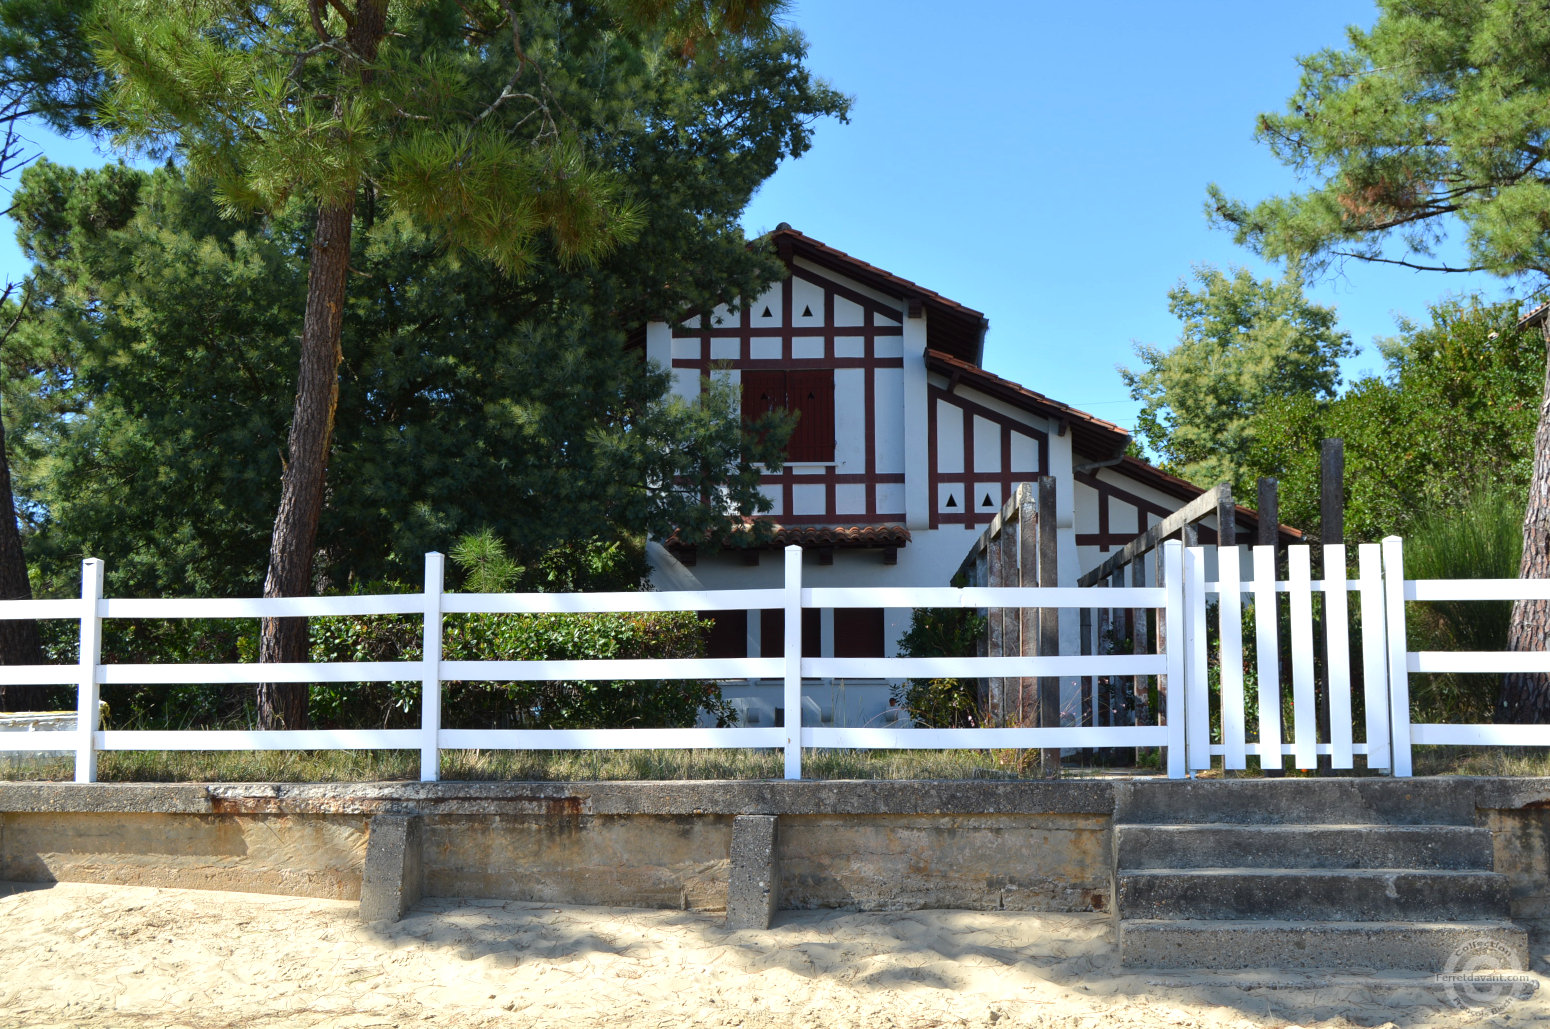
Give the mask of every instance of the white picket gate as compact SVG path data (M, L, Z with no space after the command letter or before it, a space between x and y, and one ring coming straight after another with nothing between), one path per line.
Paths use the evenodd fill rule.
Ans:
M775 589L573 594L456 594L443 591L443 556L428 554L421 594L269 599L104 599L102 562L84 561L81 599L0 602L0 618L70 619L80 622L80 660L72 665L0 666L0 684L75 684L79 718L74 729L0 734L0 751L75 753L77 782L95 781L97 753L108 750L419 749L422 781L438 779L441 749L609 749L778 748L784 750L786 778L801 778L802 749L1162 748L1170 778L1208 769L1218 756L1226 769L1245 769L1250 755L1311 769L1325 753L1336 770L1364 766L1409 776L1412 745L1550 745L1550 726L1411 724L1407 676L1417 672L1550 671L1550 654L1406 652L1405 601L1550 598L1550 580L1404 580L1401 540L1358 546L1357 579L1346 579L1346 547L1323 547L1324 568L1341 570L1334 578L1312 580L1310 547L1287 547L1287 579L1277 579L1275 548L1163 546L1164 586L1060 588L804 588L800 548L786 548L784 584ZM1162 725L968 728L832 727L799 725L803 678L1157 677ZM800 656L803 608L937 608L1154 609L1166 630L1160 653L932 658L817 658ZM441 686L444 681L498 681L781 678L788 717L786 726L664 729L449 729L441 726ZM445 660L442 653L442 621L448 614L708 611L782 609L784 656L765 658L583 660ZM407 681L422 682L421 727L395 730L104 730L97 724L101 686L115 684ZM420 661L275 664L103 664L100 657L104 619L246 618L391 614L423 617L423 657ZM1314 685L1314 594L1324 597L1325 636L1330 738L1318 739ZM1291 724L1283 720L1278 607L1288 596ZM1255 691L1246 689L1242 624L1245 599L1254 607ZM1218 688L1212 698L1207 619L1213 600L1218 623ZM1353 725L1355 670L1362 681L1363 725ZM1361 640L1355 662L1348 643L1353 627ZM1251 695L1258 717L1248 720Z

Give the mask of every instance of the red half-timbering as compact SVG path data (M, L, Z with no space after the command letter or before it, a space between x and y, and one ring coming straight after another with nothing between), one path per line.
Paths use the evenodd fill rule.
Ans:
M893 306L855 287L810 268L794 266L786 280L736 313L704 314L672 327L672 368L704 377L714 372L734 372L740 384L745 417L751 419L776 406L799 414L782 471L763 475L761 485L777 506L772 516L787 525L904 521L902 440L892 438L878 444L880 431L896 438L902 431L903 299Z
M932 384L928 386L931 526L950 525L977 526L990 523L1018 483L1036 480L1049 472L1049 434L1022 420L952 389Z

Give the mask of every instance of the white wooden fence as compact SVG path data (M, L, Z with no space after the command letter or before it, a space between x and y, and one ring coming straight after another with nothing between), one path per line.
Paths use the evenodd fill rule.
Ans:
M76 729L0 734L0 751L74 752L76 781L95 781L97 753L109 750L419 749L422 781L437 780L441 749L576 749L781 748L787 778L801 778L802 748L925 749L1162 747L1169 777L1211 768L1214 756L1228 769L1244 769L1249 755L1310 769L1327 753L1334 768L1352 768L1359 754L1367 767L1409 776L1412 744L1550 745L1550 726L1411 724L1407 676L1414 672L1550 671L1550 654L1406 652L1404 601L1550 598L1550 580L1404 580L1400 539L1358 546L1357 579L1312 580L1310 547L1287 547L1287 579L1277 579L1275 547L1185 547L1174 540L1163 545L1164 587L1058 588L804 588L800 548L786 548L784 586L772 589L572 594L462 594L443 591L443 557L429 553L421 594L265 599L103 599L103 564L84 561L81 599L0 602L0 618L72 619L80 623L80 658L75 665L0 666L0 684L76 684L79 714ZM799 725L803 678L993 677L1157 676L1163 705L1160 725L961 728L843 728ZM1166 629L1162 653L932 658L801 658L803 608L1155 608ZM583 729L447 729L440 724L443 681L500 681L780 678L788 724L776 727ZM443 617L450 614L708 611L773 609L784 611L784 656L767 658L580 660L446 660L442 652ZM415 681L422 682L421 726L413 730L200 731L103 730L98 723L100 686L116 684ZM102 664L103 620L394 615L423 617L423 655L420 661L275 664ZM1358 630L1359 655L1349 653L1347 631L1326 632L1330 729L1322 741L1315 721L1313 594L1324 595L1324 625ZM1250 741L1241 626L1245 596L1253 603L1257 716ZM1284 724L1277 595L1287 594L1290 619L1291 724ZM1217 602L1219 690L1209 689L1208 598ZM1361 727L1353 725L1353 669L1359 669L1365 713ZM1346 547L1327 546L1324 568L1346 569ZM1205 578L1213 559L1218 578Z

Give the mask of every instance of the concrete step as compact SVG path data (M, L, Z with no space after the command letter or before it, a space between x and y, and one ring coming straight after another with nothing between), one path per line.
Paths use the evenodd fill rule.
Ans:
M1352 825L1361 824L1440 825L1475 825L1474 790L1449 779L1389 779L1381 778L1261 780L1159 780L1124 783L1116 789L1115 824L1171 824L1204 823Z
M1179 825L1119 825L1115 827L1116 861L1120 870L1185 869L1212 867L1334 869L1455 869L1491 870L1494 859L1490 830L1469 826L1445 825L1248 825L1203 823Z
M1509 910L1507 879L1497 873L1458 870L1208 868L1124 871L1117 875L1117 909L1123 919L1205 919L1226 920L1267 918L1294 921L1421 921L1434 922L1507 918Z
M1324 968L1403 969L1438 972L1452 968L1520 970L1530 967L1526 931L1503 920L1487 920L1440 923L1416 922L1340 922L1125 920L1119 926L1121 964L1134 967L1235 969L1252 968ZM1466 958L1479 964L1459 964Z

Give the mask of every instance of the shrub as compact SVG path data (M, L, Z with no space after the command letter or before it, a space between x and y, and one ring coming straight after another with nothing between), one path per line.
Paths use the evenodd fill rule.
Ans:
M703 708L722 723L728 714L716 683L678 680L618 680L614 681L452 682L443 683L443 723L449 727L546 728L681 727L695 724ZM445 617L442 648L446 660L529 660L690 658L704 656L704 626L692 612L544 615L472 614ZM599 589L641 584L632 555L618 544L572 544L535 562L534 573L510 560L501 541L487 532L465 536L451 552L467 587L474 592L500 592L517 586ZM374 616L353 618L316 618L310 623L313 661L395 661L420 659L422 623L416 616ZM376 684L318 684L311 689L311 714L318 725L339 726L375 722L388 728L418 724L419 681ZM412 593L418 590L402 583L377 583L357 588L362 593Z
M1520 566L1525 499L1519 490L1498 483L1478 486L1457 505L1425 512L1413 522L1403 543L1406 578L1514 578ZM1512 601L1451 601L1407 604L1410 648L1423 650L1502 651L1507 647ZM1421 721L1458 722L1490 722L1499 687L1498 675L1425 674L1411 677L1412 716Z
M986 630L986 619L967 609L918 609L913 612L910 627L899 639L898 654L907 657L974 656ZM894 688L894 695L917 723L936 728L973 727L979 724L977 680L954 678L910 679L905 686Z

